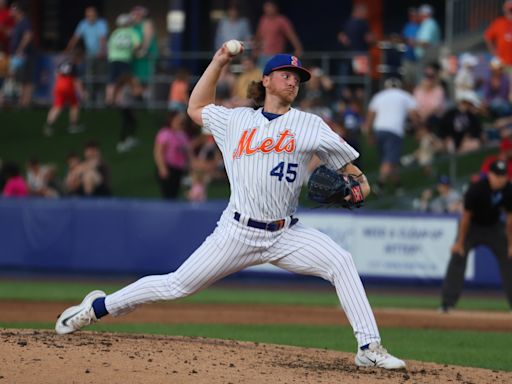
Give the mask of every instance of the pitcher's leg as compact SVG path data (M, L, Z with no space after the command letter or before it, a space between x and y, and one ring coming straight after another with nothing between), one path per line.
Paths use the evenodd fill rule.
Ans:
M271 262L277 266L296 273L319 276L329 281L334 285L342 307L352 327L359 346L363 346L373 342L380 342L380 337L377 325L363 286L350 253L343 249L328 236L314 229L305 226L300 223L288 230L281 240L271 250L278 256Z
M147 276L106 297L105 306L109 313L115 316L131 311L138 305L163 300L172 300L190 295L212 284L216 281L226 276L258 262L259 258L254 250L238 241L235 236L219 236L218 230L208 237L204 242L175 272L163 275Z

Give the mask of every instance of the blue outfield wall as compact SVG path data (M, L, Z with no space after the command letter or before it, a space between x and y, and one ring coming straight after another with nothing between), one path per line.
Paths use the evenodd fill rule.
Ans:
M126 199L63 199L59 200L31 199L0 199L0 272L60 273L84 276L107 275L117 276L154 274L171 272L177 269L214 229L217 221L226 205L225 201L200 204ZM352 253L357 267L365 281L378 283L438 285L442 280L456 229L457 218L453 217L385 212L321 210L302 209L297 215L303 222L326 233ZM480 246L470 260L466 278L469 285L495 288L501 285L496 261L490 251ZM270 265L248 270L256 275L275 274L278 270Z

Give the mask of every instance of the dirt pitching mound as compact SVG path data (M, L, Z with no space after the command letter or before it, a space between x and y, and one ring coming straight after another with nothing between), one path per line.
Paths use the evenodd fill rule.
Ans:
M408 370L395 372L378 369L359 369L353 363L353 354L332 351L213 339L81 332L73 335L59 336L52 331L16 330L2 329L0 333L0 383L110 383L236 383L394 383L444 383L448 382L481 384L490 383L496 384L512 382L512 373L408 361Z

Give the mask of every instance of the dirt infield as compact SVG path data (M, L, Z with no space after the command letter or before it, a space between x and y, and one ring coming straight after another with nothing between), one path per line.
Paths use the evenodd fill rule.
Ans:
M343 312L339 308L272 305L239 305L168 303L148 305L142 307L126 316L117 318L104 318L103 323L163 323L171 324L194 323L231 324L294 324L317 325L332 325L349 324ZM499 312L455 311L448 314L441 314L434 310L402 309L375 309L374 313L380 326L386 327L452 329L488 331L512 331L512 313ZM76 303L68 303L12 301L0 301L0 322L7 322L31 321L36 322L54 322L58 314L65 308Z
M358 369L353 363L354 355L342 352L212 339L82 332L66 336L58 336L52 331L16 330L0 329L0 383L90 383L107 382L111 384L122 383L256 383L431 383L502 384L512 382L512 373L472 368L408 361L408 371L391 372L374 369ZM140 323L144 322L173 323L273 324L346 324L346 318L339 309L291 306L245 305L205 305L173 303L148 305L126 316L115 319L104 319L105 323ZM431 310L375 310L380 326L512 331L512 315L508 313L455 312L443 315ZM0 302L0 322L54 322L57 314L71 303L8 302Z
M65 336L58 336L51 331L15 330L0 330L0 382L21 384L28 383L182 383L245 383L249 384L274 383L389 383L464 383L484 384L488 383L503 384L512 382L512 373L408 361L408 370L392 372L375 369L358 369L353 363L353 355L340 352L243 342L196 338L172 337L137 335L120 335L86 332Z

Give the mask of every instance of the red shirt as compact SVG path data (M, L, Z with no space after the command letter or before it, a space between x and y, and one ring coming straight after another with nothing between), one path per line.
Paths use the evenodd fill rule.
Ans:
M293 28L290 21L284 16L280 15L273 17L264 16L261 17L258 26L257 33L261 40L262 44L262 54L267 55L273 55L279 53L285 52L286 50L287 35L293 31Z
M9 52L9 37L7 31L11 29L14 25L14 20L8 8L0 9L0 50L5 50L3 51Z
M496 55L504 64L508 66L512 66L512 21L503 16L496 19L490 25L485 32L485 39L493 42L496 48Z

